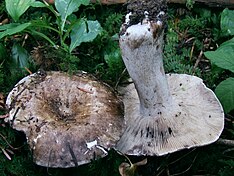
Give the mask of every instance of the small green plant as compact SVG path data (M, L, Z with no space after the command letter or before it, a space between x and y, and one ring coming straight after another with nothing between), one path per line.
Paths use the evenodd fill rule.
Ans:
M195 2L193 1L195 0L186 0L186 6L188 9L192 9Z
M232 10L224 9L222 13L221 14L221 30L223 34L223 36L229 37L229 36L233 37L233 38L223 43L214 51L208 51L204 53L206 57L210 60L212 64L224 70L227 70L231 73L228 75L233 75L234 71L234 19L234 11ZM228 77L227 79L223 81L216 87L215 92L217 96L220 100L224 108L226 114L227 113L228 113L234 109L234 77Z
M191 48L187 47L185 47L179 48L179 51L177 51L178 46L180 43L179 34L176 30L174 24L174 22L170 20L168 24L168 30L166 36L166 40L164 48L164 63L165 71L169 73L185 73L193 75L194 74L198 76L202 75L201 74L199 68L194 68L190 56L190 52ZM188 24L187 19L191 19L191 17L188 17L179 23L182 26ZM198 31L194 32L192 30L191 34L194 35ZM180 27L181 31L185 30L187 29Z
M78 18L73 14L78 10L81 5L88 5L90 0L82 0L78 1L70 0L55 0L55 5L56 11L53 6L48 4L44 0L44 3L34 0L5 0L6 4L6 9L8 13L14 21L14 23L7 24L1 26L0 31L0 39L6 36L13 35L17 33L27 32L30 34L37 35L45 39L49 42L55 47L61 46L65 51L70 53L78 46L83 42L91 41L101 32L101 27L98 21L91 21L84 18ZM20 23L20 18L30 7L39 8L47 8L53 13L56 18L57 27L51 26L53 25L43 23L39 20L34 20L23 23ZM35 30L39 28L45 28L54 32L58 34L60 40L59 44L51 39L44 33L37 30ZM65 41L70 37L70 42L68 45Z
M73 72L77 70L77 66L80 60L73 52L77 52L76 47L80 46L82 43L92 41L102 30L101 26L97 20L89 20L84 16L78 16L78 11L81 5L86 6L89 4L90 0L82 0L78 1L70 0L55 0L55 4L51 5L43 1L43 2L35 0L5 0L5 2L0 3L5 5L5 10L10 19L10 23L0 25L0 82L5 84L0 86L0 91L4 91L6 87L10 88L13 85L7 86L7 83L13 84L21 77L26 74L27 70L35 70L37 66L42 67L35 60L33 53L34 49L42 46L47 49L46 56L42 54L41 58L45 58L43 64L49 61L55 70L61 70ZM46 57L52 54L47 54L49 49L53 50L53 59Z

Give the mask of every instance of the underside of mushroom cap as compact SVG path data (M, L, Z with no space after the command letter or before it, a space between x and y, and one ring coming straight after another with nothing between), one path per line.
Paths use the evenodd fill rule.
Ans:
M210 144L218 139L224 127L224 115L222 107L214 93L204 85L202 79L197 77L184 74L168 74L167 77L169 89L173 99L173 106L169 109L167 108L157 113L156 118L147 117L143 117L139 113L140 102L134 84L131 84L126 87L119 87L120 94L122 94L125 108L125 119L127 123L127 128L117 145L117 149L126 154L133 155L163 155L187 148L195 147Z
M10 111L8 120L13 128L25 132L29 145L32 150L35 163L42 166L51 167L72 167L87 163L92 159L105 156L108 149L114 147L120 137L124 123L123 114L123 107L122 103L113 92L111 88L98 81L93 77L84 73L74 75L70 75L60 72L48 72L46 73L36 73L22 79L13 89L9 94L7 98L7 105Z

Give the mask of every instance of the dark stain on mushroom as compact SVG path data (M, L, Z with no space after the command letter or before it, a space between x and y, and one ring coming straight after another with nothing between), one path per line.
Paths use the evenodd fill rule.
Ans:
M149 134L149 129L150 131L149 125L146 129L146 138L148 138Z
M69 143L68 141L66 144L72 157L72 160L76 168L77 166L78 168L78 161L74 152Z
M11 124L13 124L13 123L16 118L16 116L20 109L20 107L17 107L16 111L15 112L11 121Z
M135 49L139 47L144 41L144 38L140 38L142 39L135 40L128 43L128 44L131 49Z
M142 138L143 134L143 130L141 129L140 133L142 134L140 135Z
M168 129L168 131L170 135L171 135L173 131L172 130L169 126Z

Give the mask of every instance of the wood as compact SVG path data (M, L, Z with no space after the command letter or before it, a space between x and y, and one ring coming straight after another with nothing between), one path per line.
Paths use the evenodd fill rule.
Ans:
M234 8L234 0L193 0L196 1L194 2L199 4L200 3L205 4L211 7L225 7ZM114 4L121 4L126 2L128 0L91 0L91 2L101 2L99 3L109 5ZM186 4L186 0L168 0L168 3Z
M234 8L234 0L193 0L196 1L194 2L198 4L200 3L205 4L211 7L225 7ZM169 3L174 3L185 4L186 2L186 0L168 0Z
M94 2L108 5L115 4L122 4L126 2L128 0L91 0L92 3L96 3Z

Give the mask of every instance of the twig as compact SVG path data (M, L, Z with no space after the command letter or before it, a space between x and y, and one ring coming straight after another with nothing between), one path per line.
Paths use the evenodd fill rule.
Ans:
M191 153L197 149L195 147L194 149L182 156L174 161L172 161L172 162L168 164L168 166L171 165L179 161ZM165 169L166 168L161 169L162 165L158 167L157 170L158 172L160 169L160 173L159 171L156 176L158 176L162 174L162 173ZM166 170L167 168L167 173L171 173L169 171L169 169L167 166Z
M25 67L23 68L31 75L32 73L33 72L28 69L30 68Z
M165 167L164 167L166 165L163 163L159 167L157 167L156 172L158 172L156 175L157 176L161 175L165 169ZM169 155L167 155L166 160L170 157L170 154ZM166 168L168 169L167 165ZM164 168L163 168L164 167ZM158 171L159 171L159 172Z
M230 148L222 152L224 154L229 152L233 152L234 150L234 148Z
M195 42L194 40L190 53L190 61L191 61L193 54L195 46ZM185 43L189 42L191 40L188 39ZM190 39L191 39L191 38L190 37Z
M25 145L23 145L19 147L14 147L9 143L5 137L6 136L3 136L0 132L0 135L2 138L12 150L17 150L23 147Z
M186 170L179 173L173 174L169 176L176 176L184 174L190 170L194 163L198 155L197 153L193 160L191 164Z
M3 153L7 158L7 159L11 160L11 158L9 154L8 154L4 148L0 147Z
M226 114L225 121L229 122L230 123L234 124L234 117L232 115L228 114Z
M191 153L197 149L195 147L194 149L190 151L184 155L174 161L168 164L171 165L177 162Z
M93 94L93 92L85 89L83 88L77 87L78 90L91 94Z
M201 50L195 64L193 68L193 75L195 72L195 70L200 62L203 54L203 50Z
M3 119L8 117L9 115L10 114L6 114L4 115L0 115L0 119Z
M232 147L234 147L234 140L222 139L221 138L217 140L216 143L216 144L229 146Z
M114 89L117 90L117 88L122 77L126 71L126 68L125 68L120 75L115 85Z

